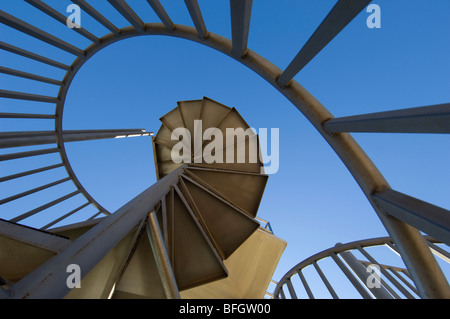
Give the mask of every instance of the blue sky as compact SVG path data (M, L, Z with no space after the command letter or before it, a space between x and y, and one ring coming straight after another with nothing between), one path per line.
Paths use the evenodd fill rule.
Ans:
M156 132L160 126L159 118L177 105L177 101L199 99L206 96L238 110L248 123L255 128L280 128L279 172L270 176L258 215L270 221L276 235L287 241L288 245L274 276L275 281L298 262L337 243L387 235L381 223L356 183L335 153L296 108L258 75L227 56L199 44L180 39L160 36L140 36L115 43L100 51L83 66L74 79L67 95L63 121L63 129L142 128ZM450 22L448 18L450 2L446 0L374 0L381 8L382 29L369 29L365 24L369 14L364 11L294 78L315 96L335 117L444 103L450 101ZM450 210L450 169L450 136L427 134L353 134L355 138L372 159L394 189ZM83 185L94 198L112 212L155 182L154 164L150 137L68 143L66 147L71 165ZM337 0L303 1L280 1L254 0L248 47L281 68L285 68L333 6ZM0 8L83 49L89 44L87 40L23 1L2 0ZM74 56L0 24L0 40L70 64ZM229 1L199 0L208 31L228 37L231 35ZM61 70L0 51L0 65L61 79L65 73ZM57 87L0 74L0 86L4 89L47 95L57 95ZM54 112L51 104L0 99L0 112ZM174 23L193 25L182 0L161 1ZM89 1L120 28L129 24L104 0ZM128 0L145 22L160 22L145 0ZM81 25L99 37L106 34L107 30L83 13ZM16 121L0 121L3 131L25 129ZM52 0L46 2L64 14L69 1ZM52 121L29 122L37 130L53 129ZM35 217L30 223L40 227L44 222ZM20 185L1 188L7 194Z

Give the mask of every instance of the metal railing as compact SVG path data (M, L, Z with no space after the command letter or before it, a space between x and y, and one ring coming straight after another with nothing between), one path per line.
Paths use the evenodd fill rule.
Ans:
M277 284L272 294L274 299L323 299L327 298L342 299L362 298L367 299L421 299L420 295L415 285L411 274L399 258L390 258L392 254L398 255L398 249L389 237L382 237L352 242L345 244L337 244L333 247L318 253L302 261L287 272ZM441 263L450 263L450 253L441 246L439 241L428 236L425 239L430 249ZM390 265L383 263L386 259L389 263L394 259L397 265ZM379 247L375 252L369 253L375 247Z
M0 42L0 49L31 60L38 66L52 67L65 72L63 76L55 78L45 75L45 68L40 72L22 71L9 66L1 66L0 72L25 81L33 81L56 87L58 94L37 94L1 89L0 98L53 106L54 112L46 112L41 109L32 113L9 112L1 111L0 121L20 121L20 126L25 128L23 135L14 137L6 136L11 132L3 132L3 145L14 150L0 154L0 164L15 163L8 169L2 168L0 177L2 184L27 177L60 172L56 180L50 177L38 185L29 188L27 183L18 191L3 198L1 217L16 222L26 223L29 217L41 215L49 209L70 199L84 197L68 212L63 213L46 222L45 229L89 206L97 209L91 217L110 213L96 201L84 188L71 167L65 148L66 134L62 125L64 106L67 93L73 79L85 62L106 46L123 39L144 35L158 35L175 37L192 41L222 52L258 74L289 100L312 124L341 159L367 198L400 252L421 296L432 298L450 297L450 288L423 239L421 231L447 244L450 244L450 230L449 211L392 189L384 177L350 133L354 132L449 133L450 121L450 104L445 104L336 118L318 101L293 78L369 4L370 0L338 1L288 66L283 70L247 47L252 9L252 0L230 0L231 26L231 39L209 32L197 0L185 0L186 9L193 21L194 27L174 23L158 0L147 0L148 4L160 19L162 23L147 23L143 21L139 12L135 12L125 0L108 0L115 10L128 21L129 25L123 28L119 28L85 0L71 0L107 30L97 36L88 31L88 24L72 30L88 41L88 45L81 48L75 45L71 39L58 37L0 9L0 23L48 44L52 50L63 51L71 56L69 63L57 61L46 54L38 54L28 47L24 48L5 42ZM37 15L66 24L66 16L42 1L26 0ZM50 198L33 207L23 204L13 207L9 205L44 191L55 190L71 181L71 187L54 193ZM45 130L37 132L30 129L29 121L45 122Z

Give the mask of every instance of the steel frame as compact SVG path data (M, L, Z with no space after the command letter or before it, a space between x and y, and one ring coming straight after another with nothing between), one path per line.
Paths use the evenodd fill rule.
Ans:
M160 35L181 38L207 46L233 58L258 74L289 100L311 123L328 143L346 166L378 215L395 244L412 276L422 298L450 298L450 289L445 277L440 269L419 230L409 224L410 220L407 210L403 210L402 214L392 214L384 205L380 205L376 195L391 190L388 183L364 151L348 132L329 131L332 122L339 123L327 109L292 77L307 63L353 19L370 1L354 0L348 8L343 0L339 1L309 41L308 46L319 48L308 53L306 62L298 63L298 56L305 55L301 51L286 70L282 70L272 63L246 47L250 18L251 6L233 7L233 15L247 17L245 23L239 24L234 20L234 34L239 35L232 40L207 31L197 1L185 1L196 27L174 24L158 1L149 1L164 23L144 23L124 0L108 0L133 26L118 29L84 1L73 1L79 4L90 14L113 32L100 38L84 50L76 47L4 12L0 11L0 22L75 55L75 59L70 67L8 44L2 43L0 48L67 70L64 80L52 83L60 86L58 97L52 97L0 90L0 97L56 103L55 115L23 114L2 113L1 118L55 118L56 148L1 156L1 160L8 160L25 156L33 156L50 152L58 152L70 177L80 192L105 215L110 213L94 200L83 187L72 169L65 150L63 126L62 122L65 99L71 82L83 64L100 50L113 43L127 38L144 35ZM3 71L40 80L50 80L27 74L4 69ZM449 123L447 115L444 125ZM445 216L448 211L441 209ZM448 236L448 228L444 234Z
M420 294L418 290L408 281L412 280L411 273L406 269L399 267L384 265L378 262L373 256L368 253L367 248L379 246L384 246L391 249L398 254L398 249L393 243L391 237L379 237L352 242L344 244L339 243L332 247L322 251L305 259L290 269L281 279L277 284L272 294L274 299L286 299L286 295L283 289L286 286L291 299L297 299L298 295L292 283L292 277L298 275L309 299L316 299L310 288L306 279L302 272L306 267L313 266L319 276L333 299L339 299L338 295L317 263L330 258L336 265L350 282L361 297L365 299L416 299ZM371 288L366 285L369 273L366 268L370 265L377 265L380 269L380 276L379 281L382 286ZM442 250L442 248L436 245L439 241L429 236L425 236L428 245L433 251L433 253L444 261L449 262L449 253ZM353 255L352 251L359 251L368 261L359 260ZM404 276L400 275L401 272Z

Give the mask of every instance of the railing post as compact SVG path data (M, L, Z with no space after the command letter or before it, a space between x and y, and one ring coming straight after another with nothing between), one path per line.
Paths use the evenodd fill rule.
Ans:
M175 278L168 255L165 247L164 240L157 220L156 213L153 211L149 214L146 225L146 230L152 249L152 250L163 287L165 294L168 299L180 299L180 297L177 285Z

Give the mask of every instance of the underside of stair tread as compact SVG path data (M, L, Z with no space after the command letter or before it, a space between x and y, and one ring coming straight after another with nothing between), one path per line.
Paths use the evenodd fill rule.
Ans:
M82 289L72 289L65 298L111 298L115 299L140 298L166 298L165 291L155 252L167 256L178 290L184 291L225 279L229 274L225 261L229 260L260 229L260 224L255 219L268 179L263 173L259 152L259 143L257 135L251 131L230 143L226 135L226 130L240 128L244 131L250 128L235 108L231 108L204 96L198 100L178 101L176 107L160 118L162 125L152 140L157 180L165 187L153 198L149 196L154 207L143 207L138 224L135 219L116 240L113 248L98 255L98 262L81 280ZM112 216L51 229L38 247L9 238L0 235L0 253L9 264L0 263L0 275L13 284L75 242L86 234L94 234L111 220ZM181 141L172 139L172 134L176 128L186 128L190 133L190 140L182 141L192 147L190 154L172 154L172 148ZM155 212L164 248L154 251L153 232L149 234L150 212ZM199 149L202 156L204 150L213 150L210 156L205 156L199 164L194 156ZM254 160L250 157L251 139L255 140L258 157ZM20 253L13 258L7 257L11 249L18 249ZM136 207L132 201L125 205L134 214ZM233 150L234 160L228 163L226 157ZM199 135L207 138L199 143L193 139ZM244 162L240 162L237 155L245 152ZM48 242L52 243L51 249L45 249ZM196 120L201 120L202 126L197 125ZM103 221L99 228L91 229ZM59 240L47 240L53 236ZM159 189L160 185L152 185Z
M218 246L218 251L222 254L222 258L226 259L259 227L259 223L243 212L234 207L216 195L187 178L183 177L183 188L187 193L189 198L192 202L192 207L200 217L199 219L204 228Z
M235 108L231 108L204 96L203 100L178 101L176 107L161 118L162 125L153 140L155 152L155 162L157 173L157 178L160 179L168 174L172 169L179 167L173 163L199 163L208 167L258 173L263 172L263 165L260 158L259 142L257 136ZM173 140L171 135L176 128L186 128L190 135L187 142L184 137L179 140ZM172 153L172 148L180 142L184 147L180 154ZM194 120L201 120L201 124L194 126ZM228 132L237 134L226 136Z
M174 252L173 269L180 290L224 277L228 274L222 261L215 248L204 231L201 226L183 201L182 195L180 191L176 189L174 193L174 204L173 208L174 214L174 237L173 248Z
M187 175L218 195L241 209L252 217L256 217L257 213L263 194L268 178L268 176L259 174L246 173L235 171L226 170L208 169L197 167L190 167L185 170Z

